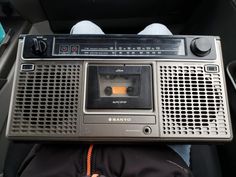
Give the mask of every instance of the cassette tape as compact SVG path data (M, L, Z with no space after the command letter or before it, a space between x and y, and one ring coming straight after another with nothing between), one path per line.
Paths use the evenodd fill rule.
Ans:
M116 74L108 73L104 73L99 75L99 88L100 96L103 97L122 97L139 96L140 94L140 75L136 74Z

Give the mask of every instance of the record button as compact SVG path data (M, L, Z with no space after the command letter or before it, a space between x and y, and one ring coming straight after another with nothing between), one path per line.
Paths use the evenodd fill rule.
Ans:
M71 53L78 53L79 48L77 47L79 46L71 46Z
M68 53L69 47L68 45L61 45L60 48L60 53Z

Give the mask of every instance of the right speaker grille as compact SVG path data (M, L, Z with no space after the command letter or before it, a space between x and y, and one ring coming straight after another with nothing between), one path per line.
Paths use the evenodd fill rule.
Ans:
M229 126L225 96L226 96L222 83L223 81L221 72L215 73L207 73L204 69L204 65L185 65L173 64L167 63L169 64L158 64L158 80L159 100L159 117L161 126L161 137L194 137L198 138L211 137L229 137Z

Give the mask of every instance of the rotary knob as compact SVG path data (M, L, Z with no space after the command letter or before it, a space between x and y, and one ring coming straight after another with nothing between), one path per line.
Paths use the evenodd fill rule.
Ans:
M193 39L190 46L191 50L196 56L203 57L209 54L211 50L211 46L212 47L210 42L207 38L199 37L201 38L197 38Z
M47 47L47 43L44 41L40 39L34 38L33 39L32 52L36 55L40 56L44 54L46 51Z

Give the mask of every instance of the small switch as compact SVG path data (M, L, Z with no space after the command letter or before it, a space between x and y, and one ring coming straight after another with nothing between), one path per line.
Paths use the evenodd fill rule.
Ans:
M34 69L34 65L32 64L21 64L21 70L24 71L33 71Z
M72 45L71 47L70 45L71 49L71 53L76 54L78 53L79 49L79 47L77 46Z
M205 65L205 71L209 73L215 73L219 72L219 66L217 65Z
M60 48L60 53L64 54L62 53L68 53L69 51L69 46L67 45L62 45L58 48Z

